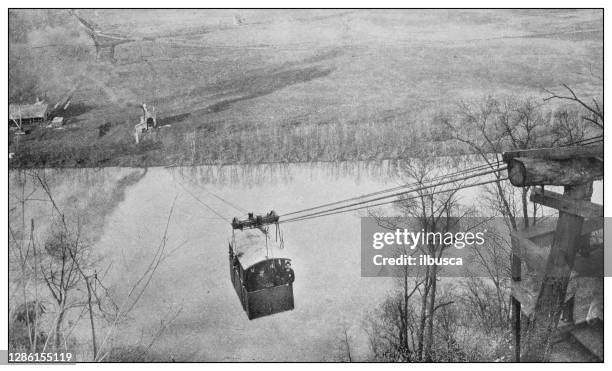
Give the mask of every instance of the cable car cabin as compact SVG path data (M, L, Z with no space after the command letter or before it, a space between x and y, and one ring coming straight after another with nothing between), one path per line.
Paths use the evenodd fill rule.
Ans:
M229 259L231 280L249 320L285 311L294 309L293 287L294 275L290 259L283 257L283 249L273 236L266 236L263 231L258 228L252 228L241 230L234 230L232 240L229 245Z

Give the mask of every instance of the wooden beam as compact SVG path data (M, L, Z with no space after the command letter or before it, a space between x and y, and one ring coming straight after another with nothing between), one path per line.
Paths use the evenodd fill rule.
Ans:
M515 362L520 362L521 348L521 303L515 296L511 296L512 317L514 341L514 354ZM521 262L520 257L516 254L512 253L511 268L511 273L512 283L520 283L522 274L521 273Z
M562 186L577 185L589 182L603 177L603 161L597 158L577 158L562 160L548 160L536 158L524 157L515 157L507 161L508 167L508 175L511 182L514 186L520 187L540 185L551 185Z
M604 278L604 253L603 244L595 245L592 247L590 255L586 256L577 255L575 259L574 266L574 270L576 273L576 277L597 277Z
M602 362L604 358L604 333L603 322L596 322L592 325L578 326L569 333L581 344Z
M570 276L578 249L578 243L584 220L582 216L565 212L561 206L555 235L546 266L544 277L537 298L532 320L527 328L525 343L525 352L522 356L527 362L538 362L547 361L550 352L552 336L556 330L565 300ZM562 202L557 198L548 198L563 206L573 201L583 201L592 197L592 183L570 187L566 186Z
M546 265L547 257L549 252L548 248L539 246L530 240L523 237L519 232L511 232L512 252L525 262L530 271L540 273L538 274L543 274Z
M528 239L540 246L549 246L552 242L554 234L556 229L556 225L543 224L530 227L528 229L512 232L523 238ZM581 234L581 237L588 237L593 232L603 228L604 221L603 218L592 218L584 221Z
M559 327L554 335L552 342L557 343L571 339L578 342L589 351L593 357L597 357L599 361L603 361L603 328L601 321L596 321L591 324L584 322L580 322L564 325ZM588 330L588 334L584 332ZM597 335L598 331L601 334Z
M563 195L555 192L543 190L537 188L531 193L530 200L533 202L541 204L548 207L554 208L564 213L570 214L584 218L602 218L604 209L602 205L595 204L589 201L578 199L570 199ZM581 225L580 232L582 229L582 222ZM576 236L580 236L579 232Z
M521 305L521 311L528 316L532 314L535 308L536 303L538 295L537 289L532 281L528 280L524 280L520 281L511 281L511 293L512 297L516 299Z
M547 160L563 160L579 158L603 158L603 144L599 144L567 147L560 147L536 149L520 150L504 152L502 155L503 160L507 162L511 159L519 157L528 158L535 158Z
M22 130L22 127L20 122L16 122L18 121L14 118L11 118L11 120L15 123L16 127L20 130Z

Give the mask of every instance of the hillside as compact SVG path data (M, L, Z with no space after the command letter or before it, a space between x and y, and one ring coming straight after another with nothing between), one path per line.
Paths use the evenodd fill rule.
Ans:
M63 131L36 127L26 135L10 138L10 152L16 152L11 167L136 166L217 163L292 162L322 160L395 158L408 155L410 147L428 134L434 116L463 100L478 100L487 95L543 98L545 89L557 89L563 83L570 85L585 98L602 96L602 82L593 76L600 75L603 67L603 15L601 11L469 10L80 10L77 14L105 32L120 35L132 40L116 47L113 60L98 57L92 40L78 19L65 10L19 10L10 13L9 90L11 103L35 101L36 97L43 97L52 105L71 96L70 106L61 114L68 119ZM162 128L135 145L132 133L144 102L155 107Z

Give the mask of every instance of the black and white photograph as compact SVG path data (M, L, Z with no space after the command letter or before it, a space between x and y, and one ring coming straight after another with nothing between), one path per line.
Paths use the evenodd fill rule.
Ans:
M12 1L4 14L7 129L4 133L5 237L1 364L166 363L541 363L604 363L604 283L612 274L612 256L604 241L604 9L577 2L557 8L285 8L261 7L203 8L156 8L178 4L139 3L137 8L105 8L102 2L73 9L51 1L38 8Z

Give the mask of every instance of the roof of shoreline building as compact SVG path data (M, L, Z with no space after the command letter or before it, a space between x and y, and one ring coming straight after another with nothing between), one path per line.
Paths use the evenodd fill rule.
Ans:
M9 118L17 120L19 119L44 118L48 110L48 104L44 102L37 102L32 104L9 104Z

